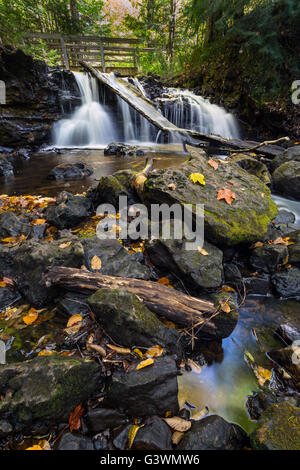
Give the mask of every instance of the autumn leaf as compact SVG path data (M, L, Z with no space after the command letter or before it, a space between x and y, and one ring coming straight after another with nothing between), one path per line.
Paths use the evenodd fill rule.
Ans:
M94 256L93 257L91 261L91 268L94 270L100 270L102 266L102 264L101 259L97 256L96 255Z
M28 313L28 314L23 317L23 320L26 325L29 325L33 323L37 320L38 316L38 311L36 309L32 308L31 308Z
M234 198L235 200L236 198L236 196L234 192L229 189L225 188L222 189L218 191L217 200L221 200L223 199L225 200L227 204L231 205Z
M219 301L220 306L222 311L225 313L230 313L231 311L231 309L227 302L223 301Z
M195 184L198 183L202 185L206 185L204 175L200 173L191 173L189 177L191 181Z
M51 350L44 349L42 350L38 353L38 356L46 356L54 354L55 351Z
M7 286L12 287L14 287L14 283L13 279L5 277L4 276L2 280Z
M290 237L284 237L286 238L279 237L278 238L271 242L271 244L278 245L276 244L281 244L287 246L293 245L295 243L291 241L290 242Z
M162 285L166 285L166 286L170 284L170 280L168 278L164 277L163 277L159 279L158 280L157 282Z
M46 219L36 219L32 221L31 224L32 225L42 225L46 223Z
M235 293L236 292L232 287L228 286L223 286L221 290L221 292L231 292Z
M219 165L219 164L212 159L210 159L209 161L208 159L208 164L215 170L217 170Z
M80 314L76 314L72 316L71 316L68 321L67 326L67 328L71 327L80 322L83 320L82 316Z
M252 247L249 248L253 249L264 246L264 243L263 243L259 241L257 242L250 246Z
M69 422L70 432L80 429L81 425L81 419L84 413L84 407L83 409L81 402L79 405L75 407L75 409L71 413L69 417Z
M70 246L72 242L70 240L69 242L63 243L59 245L59 248L64 249Z
M156 345L151 347L145 352L144 356L149 357L157 357L161 356L164 350L163 348L158 345Z
M139 350L141 349L136 348L132 351L140 357L143 358L143 353Z
M176 417L168 418L163 418L163 420L167 423L169 427L175 431L184 432L188 431L191 427L191 421L186 420L182 418L175 416Z
M198 247L197 249L199 253L203 255L204 256L208 256L209 254L204 248Z
M4 281L0 281L0 287L4 288L5 287L7 286L5 282Z
M145 425L140 425L133 424L129 430L128 437L128 449L131 449L132 446L137 433L139 429L143 427Z
M87 349L89 349L93 350L98 353L103 357L105 358L107 354L106 353L105 349L101 346L96 344L89 343L85 346L87 346Z
M147 359L141 362L136 366L136 370L140 370L141 369L149 366L153 364L154 363L154 359L150 358Z
M265 382L270 380L272 375L272 371L269 370L264 368L261 366L257 366L253 369L256 376L260 385L262 386L266 383Z
M106 344L107 347L112 350L120 354L131 354L131 350L128 348L117 347L117 346L110 344Z
M26 448L26 451L41 451L44 449L40 448L42 447L38 445L34 445L34 446Z

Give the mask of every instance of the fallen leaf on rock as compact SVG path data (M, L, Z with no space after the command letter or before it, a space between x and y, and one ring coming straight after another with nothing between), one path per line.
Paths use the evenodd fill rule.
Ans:
M172 434L172 442L174 445L178 445L182 439L184 435L184 432L176 431Z
M199 253L203 255L204 256L208 256L209 254L204 248L198 247L197 249Z
M97 256L96 255L94 256L93 257L91 261L91 268L94 270L100 270L102 266L102 264L101 259Z
M82 321L83 318L82 317L80 314L76 314L72 316L71 316L68 321L67 326L67 328L71 327Z
M141 369L149 366L153 364L154 363L154 359L150 358L147 359L141 362L136 366L136 370L140 370Z
M136 348L132 351L140 357L143 358L143 354L140 349Z
M163 418L163 419L169 426L169 427L175 431L184 432L188 431L191 427L191 421L186 420L182 418L175 416L176 417L168 418Z
M140 425L133 424L129 430L128 437L128 449L131 449L132 446L137 433L139 429L143 427L145 425Z
M159 279L158 280L157 282L162 285L166 285L166 286L170 284L170 280L168 278L164 277L163 277Z
M144 356L149 357L157 357L161 356L164 350L163 348L158 345L156 345L151 347L145 352Z
M7 286L5 282L4 281L0 281L0 287L4 288L5 287Z
M26 448L26 451L41 451L44 449L40 448L42 447L38 445L34 445L31 447Z
M173 191L176 189L176 185L174 183L170 183L169 185L168 183L168 189L169 189Z
M272 375L272 371L269 370L264 368L261 366L257 366L253 369L256 376L260 385L262 386L266 383L265 382L270 380Z
M51 355L55 353L55 351L46 349L41 350L38 354L38 356L46 356Z
M80 404L76 406L74 410L71 413L69 417L69 424L70 432L80 429L81 425L81 419L84 413L84 409L81 403Z
M199 173L191 173L189 177L191 181L195 184L198 183L204 186L206 184L205 181L204 175Z
M28 313L28 314L23 317L23 320L26 325L29 325L33 323L37 320L38 316L38 311L36 309L32 308L31 308Z
M291 241L290 242L290 237L284 237L286 238L279 237L273 241L270 241L267 243L276 245L281 244L287 246L292 245L295 243Z
M208 159L208 164L215 170L217 170L219 165L219 164L212 159L210 159L209 161Z
M65 332L70 336L75 334L78 333L81 328L82 325L81 322L78 323L70 327L64 329Z
M87 344L87 349L91 349L98 353L103 357L105 358L106 357L106 353L105 349L102 346L94 344Z
M235 289L231 288L233 287L227 286L223 286L221 290L221 292L231 292L235 293L236 292Z
M131 354L131 350L128 348L117 347L117 346L110 344L106 344L107 347L112 350L115 351L120 354Z
M252 247L249 248L253 249L264 246L264 243L263 243L259 241L257 242L250 246Z
M223 301L219 301L220 307L221 305L221 310L225 313L230 313L231 311L231 309L227 302Z
M69 242L63 243L60 245L59 244L59 248L64 249L70 246L72 242L70 240Z
M46 219L36 219L32 221L31 224L32 225L44 225L46 223Z
M223 199L225 200L227 204L231 205L233 201L233 199L236 199L236 196L234 192L229 189L225 188L222 189L218 191L217 200L221 200Z

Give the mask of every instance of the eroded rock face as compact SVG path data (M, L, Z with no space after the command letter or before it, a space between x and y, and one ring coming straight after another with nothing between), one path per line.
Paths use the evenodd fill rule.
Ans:
M179 450L242 450L247 444L247 434L237 425L229 423L222 418L216 415L212 415L202 419L198 422L193 423L190 431L185 434L178 447Z
M62 108L69 112L73 106L80 103L80 93L72 72L51 69L44 62L36 60L20 51L1 46L0 57L0 80L4 80L6 87L6 105L0 107L0 139L1 145L14 148L38 146L50 140L52 122L62 117Z
M102 383L100 368L96 362L58 356L43 356L26 362L9 364L0 368L0 392L4 397L0 403L0 414L11 423L18 432L30 429L37 423L41 422L48 425L63 422L68 419L70 412L80 403L86 400L93 394L100 390Z
M271 184L271 176L268 170L266 165L259 160L254 158L247 155L239 154L232 154L231 157L238 165L249 173L259 178L263 183L267 184Z
M92 206L90 199L82 196L75 196L70 193L63 191L58 197L55 204L49 205L45 211L45 217L48 223L51 224L60 229L70 228L74 227L83 221L91 214Z
M175 352L179 345L179 334L175 329L167 327L159 321L155 314L148 309L138 298L136 295L128 291L120 289L100 289L89 298L89 304L98 321L102 324L111 337L118 343L128 347L138 346L145 347L150 347L154 345L159 345Z
M300 446L300 408L294 406L286 402L275 404L268 408L262 415L258 423L258 428L251 436L251 444L254 449L273 450L299 450Z
M191 160L177 168L152 171L144 185L143 199L147 205L154 203L166 203L170 206L175 203L184 204L204 204L205 219L204 224L206 240L217 245L233 245L241 243L249 243L260 239L266 234L269 222L277 216L277 208L270 196L270 190L257 178L241 168L238 164L230 162L220 162L217 172L207 164L207 159L202 151L192 149L191 154ZM230 206L223 200L217 200L218 191L224 188L232 190L236 197ZM189 178L192 172L204 174L206 185L194 184Z
M178 402L177 366L173 357L168 356L156 358L153 364L140 370L132 370L127 372L122 372L116 371L113 375L111 383L108 389L105 401L105 405L117 406L132 416L150 416L154 415L165 416L165 412L169 410L176 415L179 409Z
M275 189L281 194L287 197L291 197L299 200L300 194L300 161L295 161L293 160L288 162L284 163L275 170L273 174L273 180Z
M85 165L85 164L81 162L75 163L66 163L58 165L52 169L48 176L48 179L63 180L74 180L81 179L85 178L89 176L93 173L93 170Z

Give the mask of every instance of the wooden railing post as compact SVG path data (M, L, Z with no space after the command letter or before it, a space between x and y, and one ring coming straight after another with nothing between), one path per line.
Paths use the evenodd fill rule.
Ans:
M66 46L63 38L61 35L60 39L62 54L64 65L67 70L71 69L70 68L69 65L69 61Z
M102 70L105 74L106 70L105 60L104 51L103 43L101 40L100 42L100 48L101 60Z

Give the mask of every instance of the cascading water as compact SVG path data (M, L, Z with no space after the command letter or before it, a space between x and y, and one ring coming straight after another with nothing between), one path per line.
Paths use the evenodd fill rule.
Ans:
M73 72L80 91L82 99L82 104L73 114L69 119L63 119L57 123L53 130L55 146L60 147L93 147L102 146L116 140L117 136L114 124L109 114L99 102L98 85L96 79L92 78L87 74L77 73Z

